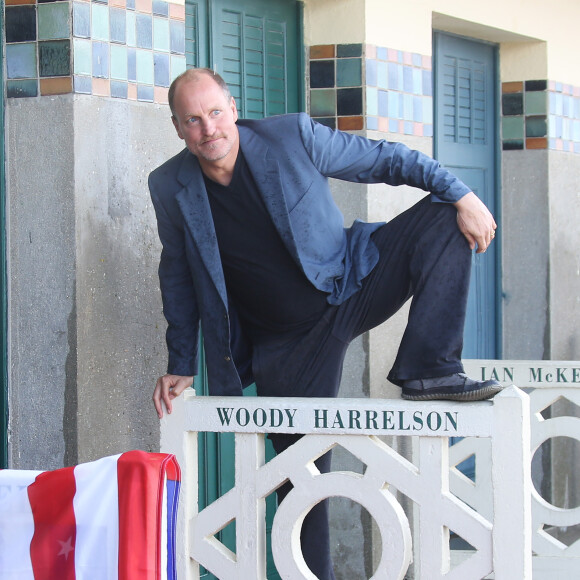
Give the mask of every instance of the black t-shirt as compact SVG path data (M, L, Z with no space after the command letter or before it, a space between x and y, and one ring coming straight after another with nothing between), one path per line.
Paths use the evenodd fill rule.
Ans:
M237 159L233 177L229 186L224 186L204 177L217 237L227 289L238 311L247 335L255 342L281 332L292 332L311 327L321 316L327 307L327 295L313 286L290 254L274 225L240 149Z

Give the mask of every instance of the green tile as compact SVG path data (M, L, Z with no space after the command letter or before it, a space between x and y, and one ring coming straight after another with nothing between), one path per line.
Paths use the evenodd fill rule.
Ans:
M547 92L526 92L524 98L524 111L526 115L543 115L547 114Z
M56 2L47 4L38 4L38 40L44 40L67 39L71 36L71 25L70 4L67 2Z
M73 57L74 61L74 74L81 75L92 75L92 48L91 41L89 40L75 38L73 41L74 53Z
M7 97L10 98L37 97L38 93L38 81L35 79L26 79L22 80L8 80L6 83L7 93Z
M333 89L322 89L318 90L310 90L310 115L318 117L328 116L332 116L336 114L336 91Z
M169 20L165 18L153 18L153 49L157 51L169 52L170 43Z
M547 136L547 120L545 116L539 116L537 117L526 117L526 137L543 137Z
M125 46L111 44L110 51L111 66L110 71L110 75L112 79L124 80L124 81L128 80L128 66L127 47Z
M523 139L524 135L524 117L520 116L514 117L502 117L502 139L504 140Z
M337 59L336 63L337 79L337 86L342 87L358 87L362 86L362 59L358 58L351 58L347 59Z
M91 6L91 13L92 39L94 40L109 41L109 10L108 6L94 3Z
M38 47L39 69L40 77L45 77L68 76L71 72L71 51L70 40L54 40L52 41L44 41L38 43Z
M136 79L138 83L154 85L154 73L153 54L151 51L141 50L137 50L136 57Z

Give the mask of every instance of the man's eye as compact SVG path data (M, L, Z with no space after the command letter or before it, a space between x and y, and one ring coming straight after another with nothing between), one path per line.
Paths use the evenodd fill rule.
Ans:
M221 112L221 110L215 110L213 112L212 110L212 114L215 116L218 116Z
M188 119L188 121L190 124L194 124L197 123L198 119L196 118L192 118Z

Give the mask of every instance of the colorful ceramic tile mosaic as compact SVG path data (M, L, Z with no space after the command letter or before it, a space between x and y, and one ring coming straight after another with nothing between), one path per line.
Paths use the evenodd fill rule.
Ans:
M502 84L502 145L504 150L545 149L563 151L580 154L580 88L556 82L543 80L529 80L520 82L507 82Z
M174 5L164 0L96 0L90 1L13 0L5 8L7 97L35 97L41 95L69 93L73 92L152 102L167 102L167 91L171 80L186 69L185 10L183 6Z
M310 47L309 72L310 83L309 92L310 114L320 122L334 128L379 130L385 132L429 137L433 137L433 113L431 57L372 45L350 44L340 45L319 45Z

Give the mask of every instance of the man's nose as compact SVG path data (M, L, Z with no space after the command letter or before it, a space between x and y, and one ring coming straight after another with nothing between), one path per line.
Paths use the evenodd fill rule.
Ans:
M207 118L203 120L202 125L202 129L204 134L207 135L212 135L215 131L215 125L214 121L208 118Z

